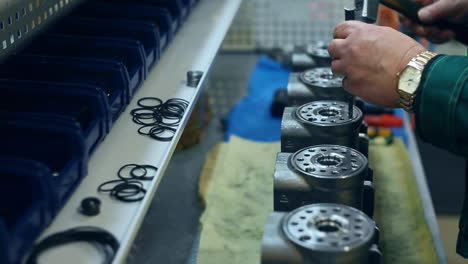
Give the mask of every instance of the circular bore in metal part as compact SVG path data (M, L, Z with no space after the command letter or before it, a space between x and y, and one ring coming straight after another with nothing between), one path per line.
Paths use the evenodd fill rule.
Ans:
M290 156L290 163L294 169L302 173L302 174L314 177L333 178L338 178L342 179L347 176L358 175L367 168L368 164L367 159L363 154L349 147L334 145L318 145L306 148L305 148L296 152Z
M329 125L331 126L339 124L344 124L354 122L362 117L362 112L358 107L354 106L353 109L353 116L354 117L350 118L348 113L348 103L343 102L339 101L316 101L309 103L305 104L297 108L296 115L299 119L301 121L305 123L323 125Z
M321 252L342 252L344 253L368 244L373 239L375 230L375 225L373 221L362 212L354 208L345 205L325 203L307 205L299 208L289 213L283 218L282 227L283 231L287 238L297 245L310 250Z
M333 88L337 89L338 88L342 89L342 85L343 77L338 76L334 75L330 67L323 67L321 68L316 68L304 71L299 76L300 80L305 84L312 87L321 88Z

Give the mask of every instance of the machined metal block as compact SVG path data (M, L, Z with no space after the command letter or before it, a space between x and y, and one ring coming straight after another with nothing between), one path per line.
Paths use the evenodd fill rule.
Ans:
M330 67L333 59L330 55L328 51L328 45L326 42L322 41L317 41L307 45L306 49L306 53L314 60L317 66L322 67Z
M367 136L363 133L360 137L361 128L363 121L363 116L362 112L358 107L354 106L352 116L349 115L347 103L339 101L315 101L298 107L288 107L284 110L281 128L281 152L287 152L292 153L304 148L315 145L328 144L346 146L357 150L367 156L368 150L360 147L366 145L360 140L368 140Z
M274 178L274 211L291 211L304 205L318 203L337 203L351 206L363 211L371 218L373 214L374 202L374 189L372 183L372 171L369 167L367 158L361 153L356 150L347 147L335 145L317 145L302 149L294 153L278 153L275 167Z
M291 73L290 76L287 89L288 91L288 100L290 106L298 106L310 102L320 100L330 100L345 101L351 96L343 89L342 84L343 78L339 76L335 76L329 67L315 68L298 73Z
M270 213L267 219L262 240L261 264L382 264L382 255L377 245L378 239L378 231L373 220L357 209L343 205L327 203L303 206L289 213L279 212Z

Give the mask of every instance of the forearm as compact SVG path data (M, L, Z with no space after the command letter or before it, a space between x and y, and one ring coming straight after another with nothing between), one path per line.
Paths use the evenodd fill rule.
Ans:
M468 157L468 57L460 56L438 56L431 61L425 68L421 82L421 87L420 92L416 98L415 105L416 126L418 134L426 141L440 147L461 155Z

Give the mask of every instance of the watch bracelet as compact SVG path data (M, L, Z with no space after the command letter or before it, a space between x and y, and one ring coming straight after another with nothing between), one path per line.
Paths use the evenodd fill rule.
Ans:
M417 70L422 72L430 60L438 55L439 54L435 53L429 51L425 51L413 57L410 61L407 65L407 66L415 68ZM413 106L414 102L419 90L420 90L418 85L418 89L412 94L407 93L399 89L397 89L397 91L399 95L399 103L400 107L404 108L407 112L413 112Z

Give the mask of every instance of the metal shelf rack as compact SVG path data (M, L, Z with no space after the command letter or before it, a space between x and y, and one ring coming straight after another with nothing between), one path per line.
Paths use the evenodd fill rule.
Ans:
M49 227L42 234L38 241L53 233L79 226L95 226L103 228L111 232L120 242L120 248L113 263L125 263L136 235L150 205L180 137L202 90L203 84L220 47L242 1L238 0L206 0L198 3L170 45L164 52L161 59L155 68L148 76L146 81L134 97L127 109L116 122L112 130L90 159L88 175L83 181ZM182 98L191 102L171 142L159 142L148 137L142 136L137 133L138 126L132 122L130 113L131 109L136 108L136 101L140 98L149 96L158 97L164 100L171 98ZM144 199L140 202L128 204L113 200L108 195L96 193L98 185L106 181L116 178L117 169L128 163L147 164L153 165L159 168L153 180L145 184L146 194ZM45 263L63 263L65 259L68 264L77 263L100 263L102 257L93 247L85 244L76 244L63 246L58 250L47 251L40 258ZM102 202L101 213L97 216L91 218L80 215L77 210L82 199L91 196L97 196ZM190 87L186 85L186 73L191 70L203 71L204 75L197 87Z

